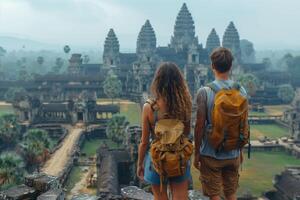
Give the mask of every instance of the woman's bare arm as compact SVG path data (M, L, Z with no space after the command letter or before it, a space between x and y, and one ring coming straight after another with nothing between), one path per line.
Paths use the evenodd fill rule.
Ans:
M142 113L142 133L141 140L139 145L138 158L138 165L141 166L143 165L145 156L147 149L149 141L150 130L149 117L148 118L150 111L151 113L151 106L148 104L144 104L143 110Z

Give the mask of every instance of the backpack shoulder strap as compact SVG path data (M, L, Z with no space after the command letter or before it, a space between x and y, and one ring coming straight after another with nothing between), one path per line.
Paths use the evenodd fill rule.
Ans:
M158 120L158 108L157 103L155 99L148 99L145 103L149 104L151 107L152 112L153 110L154 120L154 126Z
M221 90L218 85L213 82L209 83L208 82L207 87L208 87L215 93L217 93Z
M158 108L157 103L155 99L147 99L145 103L149 104L150 105L153 112L156 110L158 110Z
M236 82L234 82L231 88L233 89L240 90L241 88L241 87L240 83Z

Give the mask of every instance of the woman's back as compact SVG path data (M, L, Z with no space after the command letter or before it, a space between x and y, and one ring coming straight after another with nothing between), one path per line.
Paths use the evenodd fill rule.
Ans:
M159 173L165 171L157 169L160 167L159 160L155 160L154 153L155 155L155 141L157 145L161 138L156 136L158 135L154 128L160 127L162 131L157 132L165 132L163 141L174 142L174 148L176 148L183 143L178 142L184 135L188 135L190 131L191 105L191 96L183 76L179 68L173 63L162 63L160 67L157 70L151 86L151 93L155 100L144 105L142 116L142 138L139 147L139 152L138 167L137 171L138 177L145 180L152 185L152 190L156 199L167 199L165 183L161 179L163 174ZM171 186L173 199L187 199L187 181L190 176L190 167L186 165L187 158L184 165L180 165L179 170L171 176L167 176ZM150 138L152 134L155 134L155 139L151 144L152 160L148 151ZM170 135L176 140L168 140ZM168 159L164 162L167 163L172 159ZM177 128L181 126L181 130ZM180 134L178 134L178 130L180 130ZM172 156L170 154L166 156ZM171 166L176 166L172 164Z

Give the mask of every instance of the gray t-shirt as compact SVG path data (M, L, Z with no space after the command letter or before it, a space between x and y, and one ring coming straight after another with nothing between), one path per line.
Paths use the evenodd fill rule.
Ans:
M205 126L206 127L208 126L211 120L211 114L214 102L215 93L208 87L204 87L200 88L197 94L197 113L201 115L206 119ZM217 152L209 143L207 137L206 132L205 130L202 142L200 148L200 154L203 155L212 157L220 160L227 159L233 159L239 156L240 154L240 150L238 149L230 151L219 151ZM230 80L215 80L213 83L217 85L219 89L232 87L234 83L234 81ZM241 87L240 91L243 96L247 96L247 94L246 90L242 87Z

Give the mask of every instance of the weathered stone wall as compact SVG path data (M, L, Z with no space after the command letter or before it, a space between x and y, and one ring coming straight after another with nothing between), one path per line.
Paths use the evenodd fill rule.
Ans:
M61 172L58 177L58 178L61 184L63 185L65 184L71 171L74 165L77 160L80 150L80 148L83 142L84 142L85 136L86 135L82 134L81 135L78 140L77 144L72 153L64 169L63 168Z

